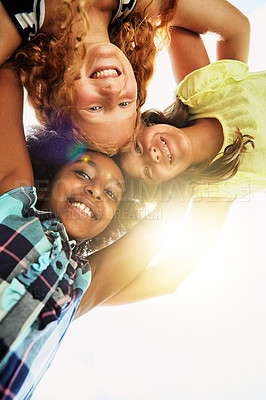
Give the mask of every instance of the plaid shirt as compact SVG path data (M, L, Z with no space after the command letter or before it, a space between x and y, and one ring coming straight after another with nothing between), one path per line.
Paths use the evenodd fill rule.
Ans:
M34 208L36 197L35 189L31 187L21 187L4 194L0 198L0 372L0 399L7 400L15 398L25 399L31 397L34 389L51 362L72 319L82 296L90 282L91 276L89 264L78 259L76 253L75 243L68 240L63 224L52 213L39 211Z

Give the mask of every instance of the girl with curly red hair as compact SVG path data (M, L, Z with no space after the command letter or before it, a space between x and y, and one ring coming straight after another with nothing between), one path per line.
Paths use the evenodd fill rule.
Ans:
M133 0L129 1L105 0L99 1L87 0L41 1L34 0L21 4L17 0L7 1L3 0L0 4L0 63L4 62L20 44L24 44L13 58L21 81L28 93L29 101L35 110L38 119L46 128L59 132L72 125L77 134L87 137L90 147L112 154L132 142L133 132L137 130L140 114L139 110L146 98L147 84L152 75L157 50L154 40L159 28L165 27L176 11L176 0L161 1Z

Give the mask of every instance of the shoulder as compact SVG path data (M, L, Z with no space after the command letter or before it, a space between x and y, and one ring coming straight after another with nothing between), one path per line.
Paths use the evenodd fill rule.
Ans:
M209 92L213 92L221 89L224 85L233 80L234 81L245 78L249 72L249 68L248 65L239 61L231 60L219 60L221 61L214 62L204 67L194 71L185 77L180 83L176 91L176 95L184 102L186 103L193 98L194 101L205 95Z
M0 196L0 223L5 216L9 216L13 214L18 215L23 215L23 211L28 211L32 207L33 207L37 200L36 189L31 186L26 187L19 187L9 191Z

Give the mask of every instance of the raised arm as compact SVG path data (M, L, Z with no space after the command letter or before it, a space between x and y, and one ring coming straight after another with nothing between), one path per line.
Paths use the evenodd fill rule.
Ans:
M0 195L19 186L26 186L33 185L34 181L30 159L28 153L24 135L23 124L23 90L16 77L16 74L10 69L2 67L0 70L0 136L1 143L0 150Z
M209 32L213 32L219 34L219 39L217 42L217 59L233 59L245 62L248 61L250 38L250 24L248 18L229 2L225 0L178 0L175 16L171 22L171 26L177 26L199 34L203 34Z
M250 38L250 24L248 18L229 2L225 0L176 0L175 12L170 25L186 29L196 33L203 34L209 32L213 32L219 34L219 40L217 44L217 59L234 59L245 62L248 61ZM151 18L159 14L160 10L166 6L167 0L138 0L135 10L139 12L145 10L146 15Z
M183 28L176 27L172 27L170 31L171 37L170 44L168 50L175 78L177 83L184 79L186 75L197 69L201 68L209 64L210 62L205 46L200 35L196 33Z
M218 236L225 221L232 199L210 199L210 202L207 198L193 203L184 225L180 227L181 231L173 233L175 240L172 239L171 245L166 248L160 260L156 262L142 273L139 277L125 288L107 301L102 305L119 305L138 301L175 292L178 287L199 264L203 258L211 248Z
M180 230L174 229L171 234L175 239L165 250L161 259L148 268L149 263L163 245L165 237L163 228L168 226L169 220L146 220L139 223L135 228L114 244L95 254L90 258L93 274L92 282L82 299L76 317L80 316L98 305L120 305L166 294L173 293L184 280L196 267L215 241L225 220L231 201L227 199L207 199L194 202L183 226L182 222L186 207L185 203L174 216L170 209L171 225L181 223Z
M164 237L163 236L162 223L166 223L168 219L163 212L163 220L156 218L143 220L136 225L133 229L116 242L105 249L94 254L90 258L90 262L93 272L92 283L83 297L77 315L79 316L107 300L115 295L137 278L146 268L158 250L162 245ZM183 215L186 206L184 200L176 214Z
M12 55L14 51L18 48L22 41L21 37L18 31L5 10L1 2L0 3L0 66Z

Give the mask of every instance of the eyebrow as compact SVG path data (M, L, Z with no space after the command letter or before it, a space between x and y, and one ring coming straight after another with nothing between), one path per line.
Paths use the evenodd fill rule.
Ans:
M119 188L120 186L121 192L124 192L125 188L125 186L124 188L121 184L116 178L112 177L115 183Z
M93 161L89 160L80 159L75 162L85 162L91 166L95 168L98 173L102 172L101 168L95 163ZM111 175L110 178L121 190L123 193L124 189L124 188L121 184L119 180Z
M85 159L86 157L83 158L75 160L74 163L79 162L84 162L93 167L98 171L96 172L101 172L100 166L99 168L98 165L92 161L88 159L87 160Z
M116 185L117 186L120 188L122 192L123 192L125 188L122 186L119 180L111 175L110 178Z

